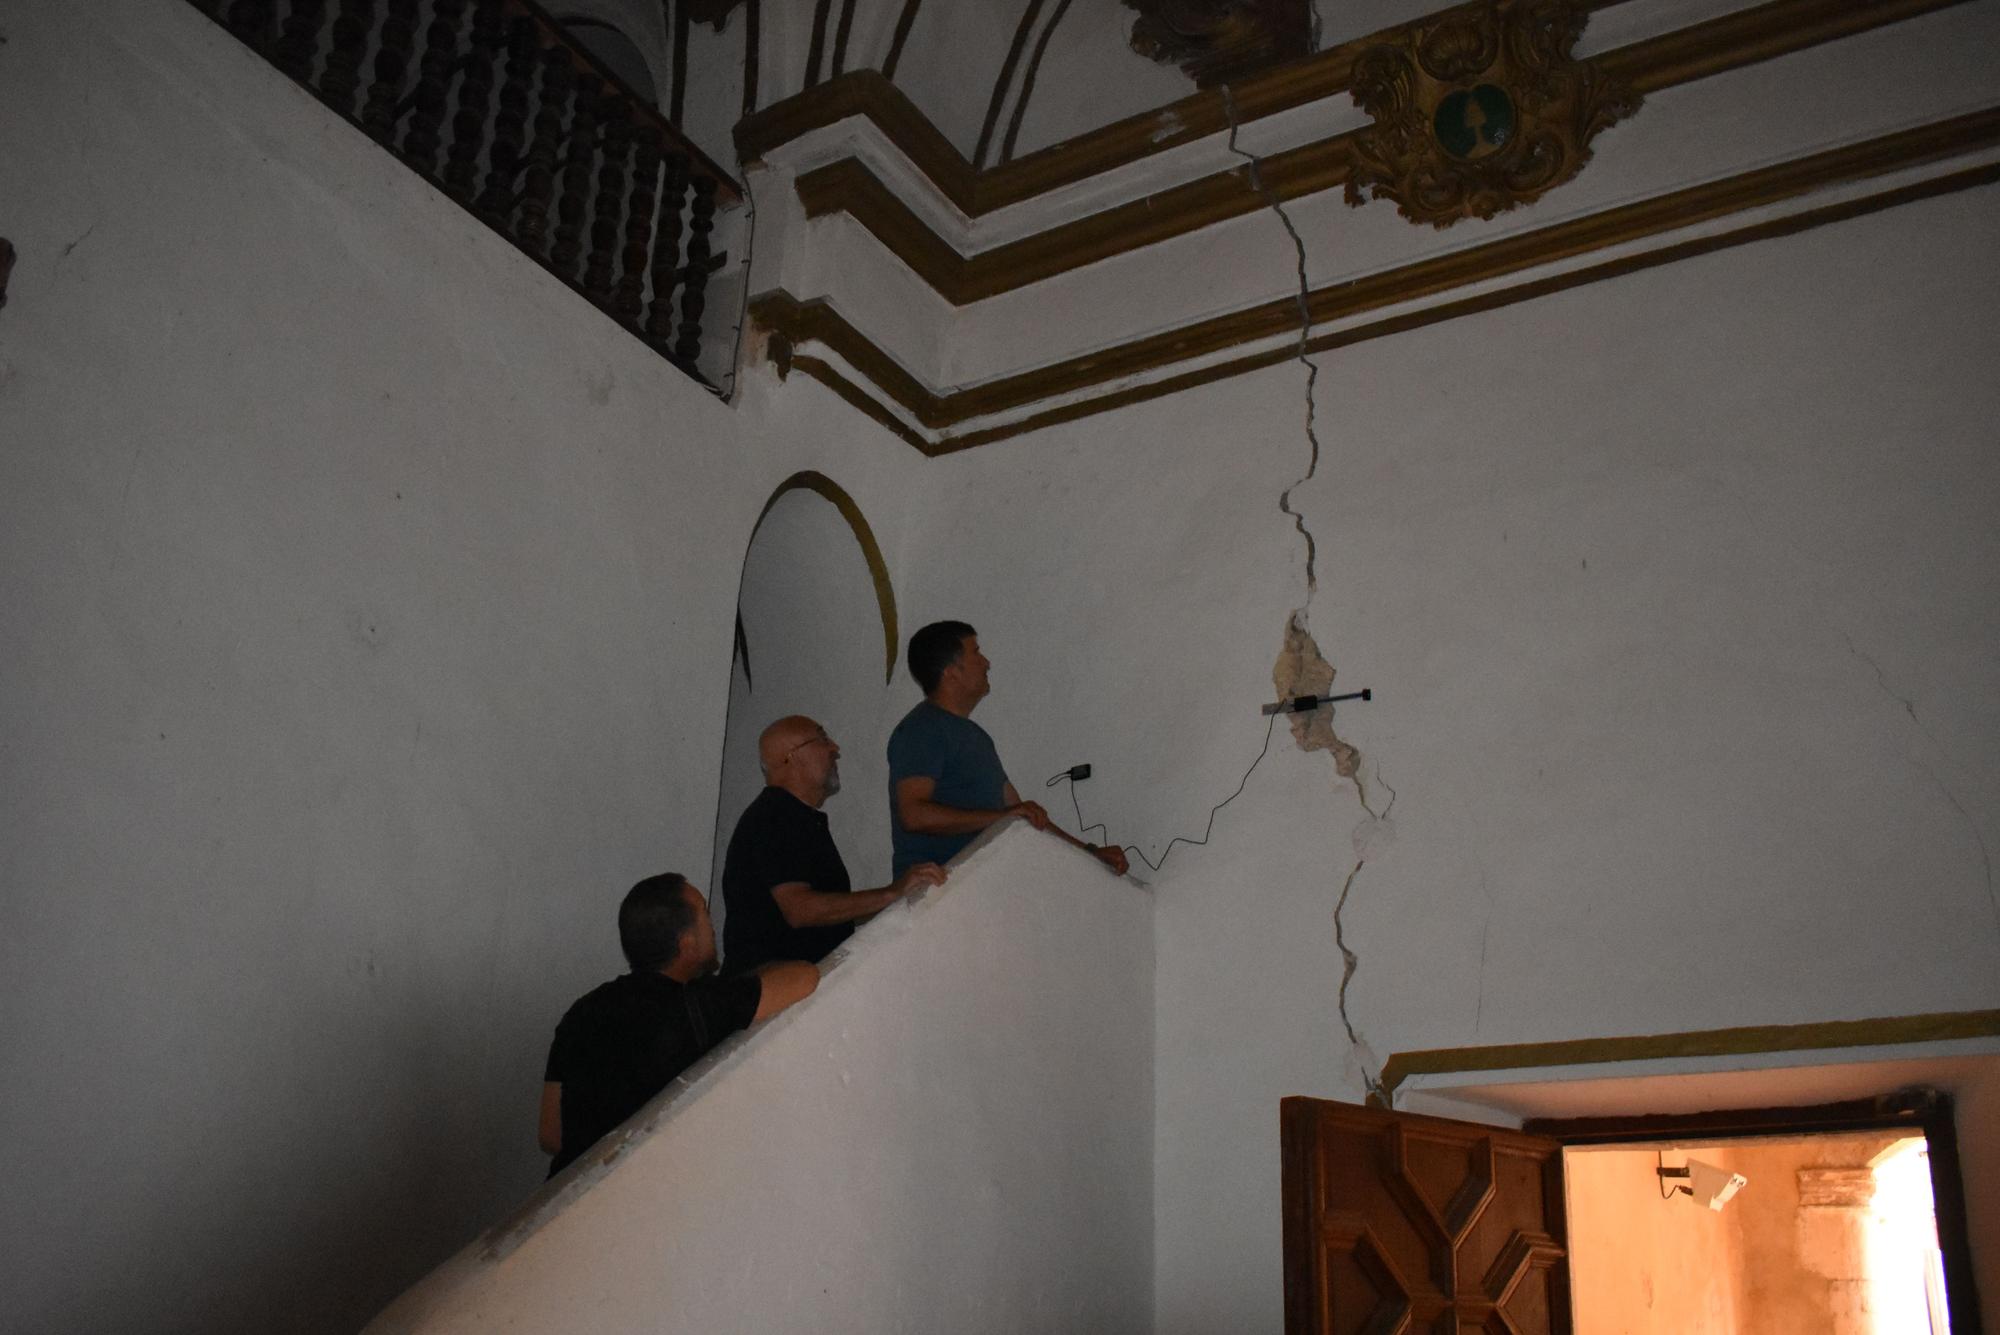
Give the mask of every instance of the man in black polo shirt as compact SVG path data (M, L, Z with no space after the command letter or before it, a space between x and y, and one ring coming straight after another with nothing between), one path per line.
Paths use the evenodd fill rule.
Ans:
M727 914L724 927L726 972L734 976L773 960L820 961L848 938L856 920L872 915L909 892L943 882L945 871L931 862L912 866L887 887L855 892L820 807L839 789L838 747L817 722L803 716L789 716L770 725L759 739L759 760L768 784L739 818L724 859L723 886Z
M573 1004L558 1025L547 1063L540 1113L539 1142L552 1156L551 1177L628 1119L678 1075L728 1035L775 1014L813 992L819 975L809 963L778 963L747 977L717 979L714 929L703 895L681 875L666 873L638 882L621 903L618 921L621 947L633 971L598 987Z

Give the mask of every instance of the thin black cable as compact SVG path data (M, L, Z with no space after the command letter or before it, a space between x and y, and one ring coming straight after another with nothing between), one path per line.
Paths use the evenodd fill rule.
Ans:
M1316 428L1317 365L1306 353L1312 326L1304 242L1277 195L1262 177L1260 156L1238 147L1239 119L1231 88L1221 85L1223 105L1230 129L1226 148L1247 161L1249 182L1278 218L1294 247L1299 325L1294 357L1306 370L1304 430L1310 448L1306 473L1280 494L1280 511L1292 519L1307 548L1307 598L1303 610L1309 611L1316 588L1316 542L1302 514L1289 505L1293 492L1315 477L1323 450ZM1242 794L1255 770L1268 753L1278 715L1270 715L1262 746L1233 791L1211 809L1203 835L1197 839L1178 835L1169 840L1157 864L1136 844L1121 845L1155 872L1160 871L1176 845L1202 846L1209 843L1218 813ZM1317 51L1320 40L1320 23L1316 7L1311 9L1310 45ZM1070 791L1080 827L1084 822L1073 779ZM1071 776L1067 770L1049 778L1044 787L1052 787ZM1109 830L1103 823L1083 827L1079 834L1091 829ZM1356 962L1350 955L1346 974L1351 978ZM1379 1091L1375 1081L1369 1080L1369 1089Z
M751 281L751 264L753 255L756 214L753 189L750 180L750 173L745 172L743 186L746 215L746 226L743 250L743 293L734 340L728 390L713 386L710 391L725 402L731 402L740 374L740 361L744 332L748 318L748 307L752 298Z
M1078 823L1078 837L1085 837L1092 828L1103 831L1108 839L1108 828L1103 822L1085 825L1074 781L1069 771L1062 771L1045 782L1045 788L1053 788L1056 784L1065 780L1070 780L1070 791Z
M1134 844L1122 844L1122 848L1134 854L1154 872L1160 871L1176 845L1203 846L1210 841L1216 819L1220 811L1243 793L1252 774L1268 753L1275 726L1277 715L1273 714L1269 719L1263 744L1234 790L1211 809L1203 835L1199 838L1176 836L1169 840L1158 863L1147 857L1143 849ZM1068 776L1067 771L1051 778L1045 786L1050 787ZM1088 828L1107 829L1101 822ZM1077 807L1078 821L1083 821L1079 803ZM1076 796L1072 781L1073 803Z

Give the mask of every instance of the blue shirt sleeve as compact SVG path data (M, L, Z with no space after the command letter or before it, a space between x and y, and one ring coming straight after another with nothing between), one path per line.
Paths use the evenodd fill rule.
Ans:
M931 725L935 721L918 714L902 721L892 733L888 746L888 759L892 788L904 778L927 777L937 780L943 776L951 747L943 730Z

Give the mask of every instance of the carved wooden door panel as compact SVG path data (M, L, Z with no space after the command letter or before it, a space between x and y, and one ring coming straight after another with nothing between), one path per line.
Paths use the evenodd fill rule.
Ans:
M1286 1098L1281 1106L1287 1335L1569 1335L1571 1328L1561 1143L1486 1126L1305 1098Z

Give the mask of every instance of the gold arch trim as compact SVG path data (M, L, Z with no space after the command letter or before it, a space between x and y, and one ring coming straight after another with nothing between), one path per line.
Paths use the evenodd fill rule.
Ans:
M773 507L787 493L802 490L811 491L832 503L850 527L862 552L872 580L882 621L885 652L885 683L893 680L899 641L899 631L895 595L882 551L869 523L859 506L848 492L827 476L815 470L801 470L783 481L767 500L752 528L750 541L754 544L756 534Z
M1724 1056L1886 1046L2000 1036L2000 1010L1979 1010L1787 1025L1766 1025L1651 1035L1414 1051L1393 1054L1383 1066L1380 1082L1383 1092L1391 1096L1404 1081L1415 1075L1598 1064L1669 1058Z

